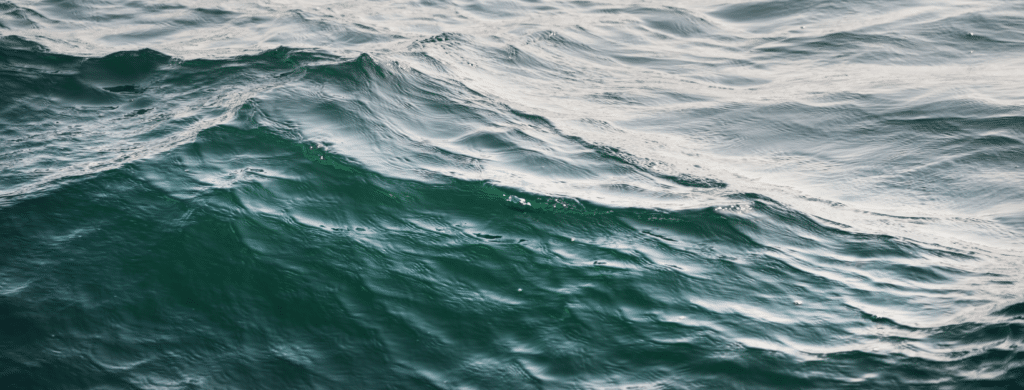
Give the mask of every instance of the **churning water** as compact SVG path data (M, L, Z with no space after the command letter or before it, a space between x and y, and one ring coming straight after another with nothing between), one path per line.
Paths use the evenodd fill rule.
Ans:
M314 1L115 1L26 0L0 3L0 389L422 389L967 388L1024 386L1024 5L1018 1L537 1L530 0Z

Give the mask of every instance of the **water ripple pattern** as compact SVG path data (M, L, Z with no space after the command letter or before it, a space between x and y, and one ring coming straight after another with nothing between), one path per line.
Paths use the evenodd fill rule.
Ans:
M513 389L1016 388L1024 386L1024 80L1024 6L1012 1L619 1L447 0L344 2L311 0L126 2L42 0L0 1L0 389L78 389Z

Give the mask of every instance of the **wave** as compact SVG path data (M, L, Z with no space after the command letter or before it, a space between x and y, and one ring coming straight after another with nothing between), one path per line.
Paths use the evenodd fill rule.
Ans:
M0 221L5 251L20 262L4 265L22 286L6 293L5 326L38 330L3 355L23 383L43 386L71 379L51 371L74 372L76 384L144 387L153 380L180 386L225 385L239 381L292 382L315 386L366 383L381 377L439 387L481 384L484 377L508 383L543 383L554 386L690 384L758 385L775 380L824 388L894 380L904 384L1007 383L1022 369L1010 360L1020 324L1004 319L1016 306L985 311L1003 293L978 286L1013 286L1007 275L970 267L977 257L884 235L867 235L837 229L756 194L737 195L752 201L749 208L711 207L677 211L608 207L577 199L537 195L489 183L451 178L432 182L394 178L294 135L286 126L249 123L205 128L191 141L167 152L91 176L6 208ZM88 275L107 274L107 284L86 278L60 287L67 275ZM50 352L30 355L49 363L34 366L15 352L26 348ZM258 372L210 361L243 361ZM238 116L245 119L261 108L251 102Z
M53 2L0 6L0 152L0 334L22 335L0 339L0 380L24 387L369 387L725 387L895 387L1012 386L1022 373L1017 351L1021 336L1019 166L1024 148L1012 55L1017 35L994 33L1021 20L1013 6L967 10L875 3L779 1L680 8L673 4L522 3L499 7L487 2L396 4L385 18L366 5L260 4L107 6L85 2L66 12ZM206 41L179 36L181 25L222 35ZM137 10L150 10L160 23L144 23ZM120 32L99 24L125 20ZM880 6L874 19L860 12Z

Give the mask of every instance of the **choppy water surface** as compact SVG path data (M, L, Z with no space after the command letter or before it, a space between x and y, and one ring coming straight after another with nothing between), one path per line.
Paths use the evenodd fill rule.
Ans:
M408 2L224 1L130 2L0 1L0 389L389 388L393 389L792 388L967 388L1024 386L1024 47L1024 6L1015 1L933 2L889 1L434 1Z

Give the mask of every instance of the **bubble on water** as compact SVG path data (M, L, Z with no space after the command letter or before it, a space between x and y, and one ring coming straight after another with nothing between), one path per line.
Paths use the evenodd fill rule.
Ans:
M506 200L509 202L515 203L519 203L521 205L527 206L531 206L531 203L526 200L523 198L518 197L514 195L510 195Z

